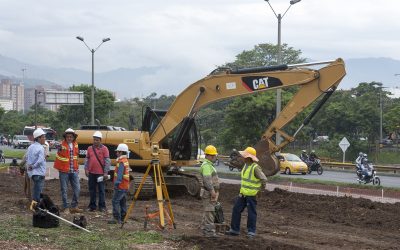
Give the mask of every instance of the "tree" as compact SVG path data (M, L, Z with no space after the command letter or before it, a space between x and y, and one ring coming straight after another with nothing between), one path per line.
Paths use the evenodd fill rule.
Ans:
M235 61L230 63L226 63L225 66L242 68L247 67L252 67L273 65L277 65L278 59L278 45L267 43L265 44L261 44L254 46L253 50L244 51L237 55ZM288 44L282 44L282 63L287 64L301 63L306 61L306 59L301 57L301 50L296 50L292 47L289 47Z
M26 124L24 117L24 115L20 112L13 110L12 110L3 114L1 121L0 127L0 131L6 135L10 135L12 136L18 134L22 134L23 130L23 129Z
M219 123L223 126L222 132L215 136L222 144L226 151L230 151L233 148L241 148L247 145L254 145L268 126L275 118L275 111L276 95L274 91L259 93L249 96L237 98L227 104L228 106L221 118L225 122ZM277 64L278 46L271 44L260 44L255 46L252 50L244 51L237 55L235 62L226 63L223 67L240 68L244 68L273 65ZM301 57L301 51L288 46L287 44L283 44L282 49L282 62L289 64L305 62L306 59ZM285 91L282 91L283 101L283 105L292 98L295 88L289 88Z

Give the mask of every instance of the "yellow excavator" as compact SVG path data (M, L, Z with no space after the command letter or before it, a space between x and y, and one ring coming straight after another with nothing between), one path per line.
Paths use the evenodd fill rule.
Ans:
M279 151L289 143L293 141L297 134L312 118L333 93L346 73L344 61L340 58L332 61L238 69L224 68L218 68L202 79L192 84L179 94L171 106L167 111L147 109L144 115L141 131L114 131L105 126L87 126L77 130L79 147L79 156L81 164L85 158L87 149L92 143L92 136L95 130L102 130L103 136L102 143L109 148L111 159L116 159L115 150L119 143L126 143L130 149L129 160L131 171L132 186L130 192L133 193L135 189L140 183L145 172L152 159L152 143L157 143L159 147L159 163L163 170L166 183L168 187L178 186L185 187L192 196L198 196L202 182L197 172L184 171L180 166L192 166L197 164L198 142L195 118L198 111L203 107L213 102L235 97L294 86L298 87L296 93L262 135L259 142L254 145L263 171L267 176L275 175L279 170L279 164L275 155ZM312 111L293 135L286 134L282 129L302 111L321 96L323 96ZM154 192L153 178L148 177L140 193L141 197L152 196ZM273 140L278 134L284 139L277 145Z

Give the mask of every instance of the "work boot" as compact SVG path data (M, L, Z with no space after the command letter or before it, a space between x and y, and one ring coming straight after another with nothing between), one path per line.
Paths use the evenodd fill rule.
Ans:
M121 224L115 219L112 219L107 222L109 224L119 224L117 223Z
M235 236L238 236L239 234L231 230L227 231L226 230L225 235Z
M76 208L70 208L69 210L71 214L78 213L82 213L83 211L84 210L77 208L79 207L74 207Z

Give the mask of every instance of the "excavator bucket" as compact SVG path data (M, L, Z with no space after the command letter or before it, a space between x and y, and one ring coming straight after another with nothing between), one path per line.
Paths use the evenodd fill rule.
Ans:
M270 153L268 141L263 139L258 142L257 143L254 147L255 148L257 153L257 157L259 160L258 164L262 169L263 173L267 176L271 176L276 174L280 170L279 165L278 159L274 156L276 155Z
M276 174L279 170L279 164L277 159L274 154L271 154L269 148L269 144L267 140L261 140L253 147L255 148L257 153L257 157L259 160L258 164L262 169L263 173L267 176L271 176ZM226 164L230 167L235 168L241 170L245 164L244 159L242 156L241 158L239 153L235 153L237 154L231 154L230 159L229 161L224 164Z

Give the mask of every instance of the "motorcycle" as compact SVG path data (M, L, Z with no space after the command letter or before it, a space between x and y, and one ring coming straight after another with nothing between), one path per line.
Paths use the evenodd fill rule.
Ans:
M232 171L235 169L236 169L240 172L242 169L244 165L244 163L243 159L237 151L233 151L230 155L230 157L229 161L223 163L228 166L229 170Z
M372 169L371 174L363 177L363 172L360 166L356 166L356 172L358 179L356 180L360 183L358 184L366 184L371 183L374 185L380 186L381 182L379 177L377 175L377 171L373 168L372 164L368 164L368 168L371 169Z
M308 174L311 174L313 170L314 171L317 171L318 175L321 175L323 172L323 170L320 159L316 158L314 159L309 159L306 163L308 167Z

